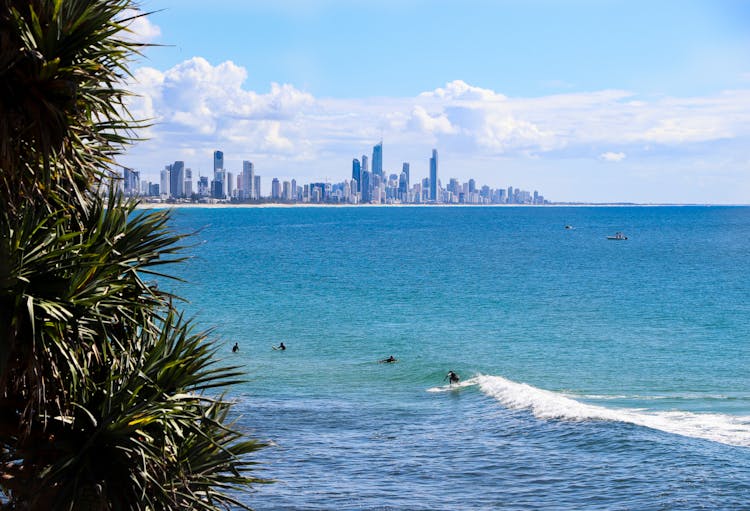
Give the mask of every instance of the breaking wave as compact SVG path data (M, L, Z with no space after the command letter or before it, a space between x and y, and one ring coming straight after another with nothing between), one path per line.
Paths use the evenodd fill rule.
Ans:
M588 421L595 420L624 422L683 436L703 439L736 446L750 447L750 416L733 416L724 414L704 413L696 413L681 411L650 411L628 408L611 408L583 403L563 394L538 388L524 383L520 383L498 376L480 375L461 383L462 387L476 385L483 393L497 400L504 406L511 409L528 410L537 418L549 420ZM446 386L427 389L434 392L452 389Z

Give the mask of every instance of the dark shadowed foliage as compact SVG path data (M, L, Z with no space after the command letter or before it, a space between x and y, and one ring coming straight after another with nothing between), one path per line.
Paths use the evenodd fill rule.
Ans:
M234 429L228 418L230 407L220 392L243 377L239 369L215 364L215 348L203 333L195 332L173 304L175 298L149 284L165 265L179 263L182 236L170 231L168 211L137 212L135 202L107 189L116 156L134 139L139 124L131 119L124 105L129 61L142 47L125 36L134 6L130 0L0 0L0 491L0 509L130 510L209 509L244 507L232 497L256 481L250 454L262 446Z

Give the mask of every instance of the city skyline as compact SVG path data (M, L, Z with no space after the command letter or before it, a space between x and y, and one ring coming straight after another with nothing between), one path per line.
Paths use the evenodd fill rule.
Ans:
M146 0L142 9L159 11L133 29L140 38L167 46L146 49L146 59L135 65L133 90L143 96L129 105L135 117L155 120L145 141L128 150L124 165L153 173L159 168L149 168L165 151L184 161L202 162L192 170L208 176L212 169L205 163L217 146L225 149L228 167L240 170L245 157L268 174L312 181L351 164L350 148L386 138L390 151L381 161L385 169L397 169L401 160L413 162L412 172L428 172L429 163L421 158L434 147L442 148L441 163L460 179L477 178L485 182L513 182L524 188L542 187L559 200L589 202L749 203L750 195L750 37L747 28L750 11L743 2L628 2L470 1L459 6L446 2L383 2L376 4L341 2L302 2L283 0L272 5L218 0L210 8L196 1Z
M455 177L448 177L445 187L438 174L438 149L432 149L428 176L411 182L410 162L403 162L400 172L387 172L382 166L383 140L372 146L373 170L369 171L367 154L362 155L362 160L353 158L351 177L338 182L326 179L325 181L299 182L294 178L282 181L277 177L271 177L267 195L263 193L262 176L255 174L254 163L244 160L242 172L234 173L224 165L224 151L213 150L213 178L198 174L194 187L192 169L186 166L184 161L178 160L164 166L157 184L146 177L141 181L141 172L135 169L125 168L119 186L125 195L140 196L149 201L229 202L233 203L262 202L359 204L519 204L542 205L550 203L536 188L533 192L510 186L497 188L486 184L477 185L474 177L463 183Z

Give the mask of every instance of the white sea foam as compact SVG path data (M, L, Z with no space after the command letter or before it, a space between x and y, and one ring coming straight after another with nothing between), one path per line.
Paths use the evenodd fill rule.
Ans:
M583 403L562 394L534 387L524 383L518 383L499 376L481 375L461 383L465 386L476 384L482 392L494 398L508 408L530 410L538 419L555 419L575 421L599 420L624 422L684 436L704 439L730 445L750 447L750 416L734 416L723 414L695 413L680 411L650 411L628 408L610 408Z
M479 382L477 378L472 378L455 384L441 386L429 388L428 387L427 392L441 392L456 391L460 389L475 385Z

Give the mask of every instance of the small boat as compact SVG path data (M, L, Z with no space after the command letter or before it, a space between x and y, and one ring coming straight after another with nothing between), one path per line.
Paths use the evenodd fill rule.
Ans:
M610 240L627 240L628 238L622 232L618 232L613 236L607 236L607 239Z

